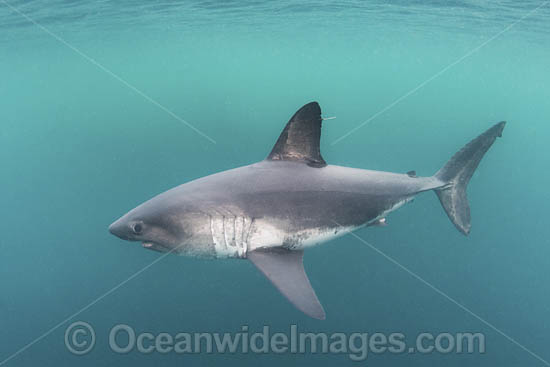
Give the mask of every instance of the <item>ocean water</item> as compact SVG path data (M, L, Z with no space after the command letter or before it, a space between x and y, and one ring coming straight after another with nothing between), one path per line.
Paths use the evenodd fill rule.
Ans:
M550 243L548 235L550 106L550 4L542 1L306 1L302 2L224 1L0 1L0 151L1 167L0 366L136 366L349 365L550 366ZM503 135L484 158L468 187L473 222L471 236L463 237L447 219L434 193L426 193L388 217L388 227L360 229L356 234L377 250L349 235L305 252L305 267L328 316L323 322L306 317L287 302L249 262L240 260L208 260L162 255L109 235L107 226L126 211L164 190L199 177L264 159L289 118L303 103L319 101L325 117L337 117L324 122L321 149L329 164L398 172L416 170L419 175L432 175L465 143L498 121L509 121ZM137 334L219 333L262 332L264 326L287 335L293 324L302 332L325 333L404 334L409 347L421 333L482 333L485 343L485 352L373 352L357 363L348 353L276 352L197 353L114 351L108 337L118 324L129 325ZM66 346L67 327L82 320L95 330L95 347L79 356ZM83 346L91 341L90 335L76 334L74 341ZM122 333L116 337L119 345L129 342Z

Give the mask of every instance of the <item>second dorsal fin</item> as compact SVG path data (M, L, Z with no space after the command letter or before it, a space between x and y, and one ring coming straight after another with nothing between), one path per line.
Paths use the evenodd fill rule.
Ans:
M320 105L316 102L311 102L302 107L294 114L285 127L268 157L267 160L278 161L301 161L313 167L323 167L327 164L322 157L320 151L320 146L321 126L322 122Z

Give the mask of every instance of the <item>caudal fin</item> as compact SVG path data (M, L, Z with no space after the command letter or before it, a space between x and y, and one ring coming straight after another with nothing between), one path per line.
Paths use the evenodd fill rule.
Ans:
M505 125L505 121L498 123L471 141L453 156L435 175L435 177L447 184L441 188L435 190L442 205L450 219L459 231L465 235L469 234L471 225L470 220L470 210L466 192L466 188L469 181L482 158L497 138L502 136L502 132Z

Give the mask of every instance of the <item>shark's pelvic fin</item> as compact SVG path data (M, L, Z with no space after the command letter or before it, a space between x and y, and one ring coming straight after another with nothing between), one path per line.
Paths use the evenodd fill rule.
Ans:
M322 157L320 151L320 143L322 119L320 105L316 102L311 102L299 109L291 118L280 135L267 160L297 161L301 161L313 167L323 167L327 164Z
M388 224L386 218L380 218L371 223L367 224L367 227L373 226L380 227L387 226Z
M434 176L445 184L442 188L436 189L436 193L449 218L460 232L465 235L469 234L471 226L470 210L466 192L466 188L469 181L484 155L492 145L497 137L502 137L502 132L505 126L505 121L498 123L471 141L453 156Z
M252 251L247 254L248 259L260 270L291 303L300 310L309 316L318 319L325 319L325 312L316 295L308 279L303 266L303 250L296 251L280 248L266 248Z

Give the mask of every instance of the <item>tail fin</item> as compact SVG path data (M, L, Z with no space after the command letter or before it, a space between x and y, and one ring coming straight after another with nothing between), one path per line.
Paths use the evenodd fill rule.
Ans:
M502 132L505 125L505 121L498 123L471 141L453 156L435 175L435 177L448 185L436 190L440 201L448 216L459 231L465 235L469 234L471 225L470 220L470 210L466 193L466 188L469 181L482 158L497 138L502 136Z

